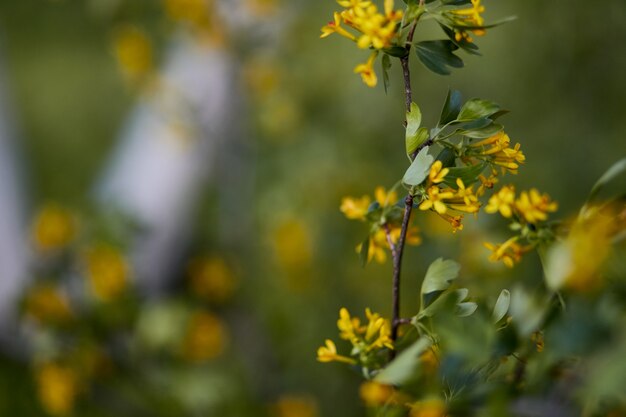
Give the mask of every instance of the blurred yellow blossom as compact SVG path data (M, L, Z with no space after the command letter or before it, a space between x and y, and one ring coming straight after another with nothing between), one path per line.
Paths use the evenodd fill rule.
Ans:
M41 323L47 323L58 324L67 320L73 315L68 301L65 295L57 288L51 284L40 284L31 289L27 295L25 301L25 308L26 314L35 320Z
M514 236L502 244L493 244L485 241L484 246L493 252L488 259L492 262L502 261L507 267L511 268L521 260L523 254L529 251L532 247L524 247L518 244L519 236Z
M515 191L514 186L510 185L502 187L497 193L491 196L487 205L485 208L485 212L490 213L495 213L499 211L502 216L506 218L510 218L512 216L515 199Z
M171 19L175 21L180 21L189 23L198 28L207 28L211 22L210 12L213 6L213 0L164 0L164 6L166 15Z
M365 195L360 198L346 197L343 198L341 203L340 210L348 219L364 220L371 202L370 196Z
M78 377L75 371L68 367L53 363L46 363L37 369L36 374L37 387L39 399L46 412L52 415L59 416L69 415L72 411L79 390Z
M279 398L272 408L272 415L276 417L318 417L319 415L317 403L314 398L309 396L297 395L284 395Z
M274 14L279 8L278 0L246 0L246 4L253 13L258 16L266 16Z
M515 202L515 207L527 222L535 224L539 221L545 221L547 218L547 213L556 211L558 207L557 203L552 201L551 200L548 194L540 194L539 191L533 188L529 192L523 191Z
M378 383L374 381L365 381L360 385L359 392L360 397L367 407L377 407L385 405L393 399L395 392L395 390L392 386Z
M230 266L221 258L213 256L195 258L188 264L188 272L190 288L195 295L211 302L222 303L228 300L232 295L237 285L237 283L234 272Z
M396 191L392 190L387 191L384 186L377 186L374 193L375 199L381 207L387 207L392 206L396 203L398 199L398 195Z
M188 323L186 333L182 345L182 353L184 358L190 362L203 362L218 356L223 352L227 342L227 337L226 328L219 318L208 312L200 311L194 313L190 318Z
M114 48L116 57L121 70L126 77L131 81L137 81L146 76L153 70L153 55L152 44L147 34L142 29L128 24L117 29L114 36Z
M357 362L355 360L348 357L337 354L336 346L332 340L327 339L324 346L319 347L317 351L317 357L318 361L323 362L327 362L336 361L345 363L350 364L354 364Z
M280 223L273 233L273 247L276 258L280 266L287 271L293 271L300 270L306 267L311 263L313 256L313 242L310 231L306 224L302 220L295 218L287 218Z
M401 228L396 226L389 226L389 232L388 236L385 227L380 227L370 236L369 240L368 257L367 261L370 262L373 258L379 263L385 263L387 259L387 255L386 251L390 249L389 240L394 245L398 244L401 232ZM405 243L414 246L421 244L422 240L419 234L419 229L415 226L410 226L407 231ZM355 252L360 253L362 249L362 244L358 244Z
M127 260L119 249L104 243L100 243L90 248L86 251L85 257L87 277L94 295L99 299L103 301L110 301L114 299L124 292L127 286L129 271L129 266Z
M55 203L49 203L42 207L36 216L32 228L32 233L35 246L42 251L56 250L62 248L71 242L76 233L76 222L71 211Z
M415 403L411 405L410 417L446 417L446 406L444 401L438 398L432 398L430 399L426 399Z
M377 84L377 76L374 70L373 65L377 55L376 51L370 55L366 63L357 65L354 69L354 74L360 74L363 82L370 87L375 87Z

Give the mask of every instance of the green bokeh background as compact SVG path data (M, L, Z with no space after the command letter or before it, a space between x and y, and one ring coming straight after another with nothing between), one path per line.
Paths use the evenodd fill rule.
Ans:
M330 0L322 2L285 2L288 29L274 48L275 63L281 70L278 92L287 97L297 115L297 124L274 135L259 128L254 116L265 103L251 101L248 110L253 156L255 190L248 214L255 219L256 231L253 241L241 243L250 256L239 260L243 272L241 296L229 312L231 319L240 313L256 317L257 328L237 341L239 357L255 357L245 348L261 337L271 348L271 360L246 365L251 394L259 403L270 402L283 392L305 392L317 397L324 416L361 416L357 398L358 376L337 365L323 365L315 362L315 349L328 337L335 337L336 311L344 305L357 312L368 306L388 315L390 265L361 267L353 248L367 233L362 225L345 220L338 209L341 196L371 193L376 185L392 186L408 166L403 150L403 100L399 64L393 62L390 93L385 94L381 83L374 89L366 88L351 70L368 55L340 37L318 40L319 29L338 7ZM485 0L488 21L515 14L518 19L477 38L483 57L463 56L466 66L446 78L430 73L413 60L414 100L420 105L427 125L435 123L448 88L460 90L466 98L478 96L496 101L512 112L502 120L512 140L521 142L528 162L512 180L521 187L535 186L560 202L559 216L568 217L580 207L594 181L614 161L626 154L626 52L626 2L620 0L593 2L578 0ZM154 1L129 2L114 14L100 13L91 1L3 0L0 4L0 38L5 69L30 194L35 203L54 200L77 207L87 204L90 191L105 165L136 98L119 74L111 49L112 28L118 23L129 22L145 26L162 48L167 34ZM301 218L311 234L313 259L298 276L279 270L266 237L282 214ZM463 259L463 253L483 253L470 225L460 239L440 239L408 251L403 306L409 315L424 269L437 255ZM501 269L480 265L467 272L465 284L482 294L509 281L482 278L482 274L502 275ZM30 383L25 364L5 358L1 364L3 377L28 393ZM0 400L0 414L37 415L26 394ZM538 261L530 256L516 273L537 275ZM213 218L200 217L197 228L210 242ZM437 27L426 25L415 34L418 39L435 39ZM232 48L243 67L247 62L243 48ZM481 216L477 222L492 228Z

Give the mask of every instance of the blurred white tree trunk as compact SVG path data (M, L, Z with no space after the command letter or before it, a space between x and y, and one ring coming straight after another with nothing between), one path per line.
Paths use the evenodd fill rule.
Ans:
M193 219L194 211L202 190L209 182L228 183L228 175L237 175L238 158L230 151L236 131L241 131L241 101L237 83L236 65L226 51L183 36L172 42L162 71L157 91L143 97L131 115L112 160L97 190L98 201L106 207L116 208L131 216L141 227L133 247L133 262L138 286L150 293L160 292L166 285L173 266L185 248ZM222 165L224 169L218 173L217 165Z
M6 326L13 322L15 314L15 303L25 285L28 253L26 240L28 235L26 231L25 206L25 197L23 187L18 154L15 142L15 133L11 121L11 114L6 87L2 56L0 53L0 330L2 339L6 337Z

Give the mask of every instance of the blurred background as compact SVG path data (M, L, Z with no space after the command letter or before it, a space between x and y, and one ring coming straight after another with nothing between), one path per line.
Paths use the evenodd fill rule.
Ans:
M366 88L352 69L368 57L343 38L319 39L319 30L339 7L331 0L320 2L268 0L4 0L0 2L0 384L0 414L27 416L60 415L267 416L298 417L364 415L358 400L358 376L338 365L319 364L314 353L324 339L335 335L337 311L343 306L360 315L366 306L389 316L391 264L361 266L354 247L368 235L363 224L347 221L338 210L342 196L372 195L375 186L391 187L405 172L402 87L399 64L392 63L390 91ZM463 56L466 67L442 78L413 62L414 99L421 107L426 126L435 125L448 88L461 90L465 98L481 96L513 111L502 120L512 140L521 142L528 161L512 181L522 188L537 187L559 201L559 217L568 218L578 210L596 179L625 152L626 70L626 2L609 0L594 4L580 0L485 1L487 21L514 15L518 18L476 40L484 56ZM505 237L504 225L480 215L454 236L446 223L425 216L419 223L424 244L406 250L403 308L407 316L417 308L420 281L428 264L438 256L461 260L463 285L487 297L522 275L541 277L538 259L529 255L515 271L490 263L481 242ZM424 25L415 38L436 40L438 28Z

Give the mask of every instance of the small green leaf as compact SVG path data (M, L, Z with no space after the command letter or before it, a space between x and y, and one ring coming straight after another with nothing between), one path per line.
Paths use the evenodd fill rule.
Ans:
M427 153L429 147L426 147L420 151L409 167L404 175L403 179L403 183L409 186L416 186L422 183L428 175L431 166L434 160L432 156Z
M455 310L455 314L460 317L467 317L473 314L476 310L478 306L476 303L472 302L464 302L457 305Z
M421 362L420 355L426 351L433 344L429 338L424 337L419 339L406 349L399 354L387 367L377 374L374 380L379 383L390 385L401 385L418 376Z
M460 68L464 66L462 59L457 56L452 52L459 48L448 40L436 40L434 41L424 41L416 43L415 46L416 53L421 62L429 69L434 72L441 75L448 75L452 72L447 67Z
M456 154L453 150L447 147L446 147L437 155L436 160L441 161L444 168L446 167L448 168L453 167L455 166Z
M511 296L510 291L503 289L500 294L497 300L493 310L492 319L494 323L498 323L502 318L504 318L509 309Z
M429 301L427 307L422 309L416 317L417 320L426 317L432 317L443 308L447 305L457 305L463 302L467 297L470 291L466 288L462 288L451 291L430 293L433 294L438 295L438 297L432 297L433 299Z
M406 133L405 135L407 139L416 135L419 128L421 124L422 115L420 110L417 104L412 102L410 106L410 111L406 112L406 122L407 124L406 129Z
M497 104L491 101L480 99L471 99L464 104L456 120L463 121L469 121L488 117L500 111L500 106Z
M449 186L455 188L457 187L456 182L457 178L459 178L463 181L464 185L469 186L477 181L479 176L483 171L487 165L484 163L478 163L478 164L469 166L459 167L453 167L449 168L449 172L444 179L444 183Z
M389 77L389 72L388 72L391 67L391 61L388 54L384 54L381 61L382 68L383 82L385 93L387 93L390 84Z
M492 123L482 128L471 130L461 130L459 133L462 135L475 139L484 139L492 136L503 130L504 127L501 125L496 123Z
M421 127L414 136L406 139L406 148L407 154L410 157L417 148L429 138L429 132L427 128Z
M444 125L456 119L460 111L462 103L462 97L460 92L456 90L449 90L440 116L439 122L439 126Z
M365 240L362 242L361 249L359 254L362 267L366 266L368 262L369 254L370 238L368 235Z
M457 278L460 268L460 264L452 260L443 260L443 258L439 258L431 263L427 271L421 287L421 292L422 296L437 291L443 291L449 288L453 280Z

